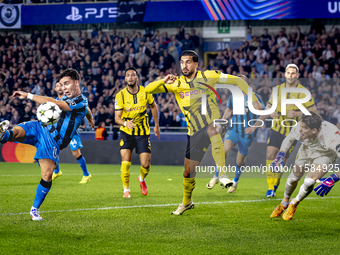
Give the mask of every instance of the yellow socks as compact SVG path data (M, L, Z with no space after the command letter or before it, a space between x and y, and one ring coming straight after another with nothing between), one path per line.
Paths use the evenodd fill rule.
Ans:
M217 169L219 169L219 170L223 168L225 165L225 156L223 142L220 134L219 134L212 136L210 139L211 143L212 155L215 162L218 167L222 167ZM220 171L219 175L221 175L225 173L222 171Z
M266 164L267 170L266 174L268 186L268 190L274 190L274 173L270 171L270 166L273 161L274 160L266 160Z
M121 166L121 177L124 189L129 189L130 170L131 162L126 161L122 161Z
M143 181L148 174L150 170L150 166L147 168L143 168L145 167L141 166L140 171L140 177Z
M276 190L280 182L280 180L282 176L283 172L281 173L275 173L271 172L269 167L273 160L266 160L267 172L266 172L268 187L269 190Z
M183 201L183 205L187 205L192 199L192 194L194 189L196 185L196 178L184 178L183 176L183 195L184 193Z

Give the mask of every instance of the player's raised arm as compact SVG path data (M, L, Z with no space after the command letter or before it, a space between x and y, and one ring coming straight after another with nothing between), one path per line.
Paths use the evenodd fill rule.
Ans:
M146 87L145 90L146 93L151 94L161 93L165 93L169 92L166 86L166 84L171 84L175 82L177 78L174 75L170 74L163 79L149 83Z
M221 73L218 83L222 83L234 85L238 86L245 94L248 94L248 90L249 86L246 81L239 77L222 73ZM255 109L260 110L262 109L261 103L258 100L254 93L252 93L253 105Z
M13 97L17 97L20 99L29 99L34 101L40 104L42 104L46 102L52 102L59 106L60 109L64 111L71 111L71 109L68 104L64 101L59 101L49 97L39 96L28 93L21 91L16 91L13 93Z

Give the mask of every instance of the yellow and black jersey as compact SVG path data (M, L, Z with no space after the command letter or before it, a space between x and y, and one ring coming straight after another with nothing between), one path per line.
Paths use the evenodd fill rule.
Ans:
M118 92L115 99L115 111L122 111L121 118L126 121L134 120L135 125L134 129L130 129L124 126L120 126L120 130L130 135L150 135L149 119L146 111L148 103L150 105L154 103L154 97L150 94L146 94L144 86L138 86L138 90L136 94L132 94L128 91L127 87Z
M277 107L276 111L279 115L279 117L275 117L273 120L272 130L276 131L277 132L286 136L290 133L291 128L294 126L295 122L293 121L288 121L290 120L294 120L298 122L299 121L299 117L291 117L283 116L281 112L281 89L286 87L284 82L283 84L276 86L278 88L277 95ZM307 96L303 93L293 92L295 93L287 93L287 99L302 99L306 97ZM315 105L314 99L312 98L307 102L301 105L303 105L306 109ZM300 111L300 110L296 105L290 104L291 105L287 105L286 110L288 111L289 110ZM273 99L273 95L272 95L268 102L268 104L272 105ZM306 89L305 87L298 83L297 88L301 88ZM283 120L289 120L284 122L285 127L281 124Z
M221 83L234 85L238 85L244 93L248 93L248 89L249 87L245 81L237 77L225 74L218 71L210 71L209 70L202 72L197 70L195 77L191 80L189 80L184 76L177 77L176 81L171 84L165 84L163 80L150 83L146 88L147 93L163 93L170 92L174 94L178 104L187 121L188 129L188 135L191 136L206 126L212 123L216 119L220 119L220 115L216 100L215 89L215 84ZM202 114L202 96L203 94L207 95L206 109L206 114ZM255 96L255 101L257 100Z

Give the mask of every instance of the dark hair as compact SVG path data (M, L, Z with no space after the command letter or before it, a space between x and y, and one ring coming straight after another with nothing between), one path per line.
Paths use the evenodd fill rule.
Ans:
M63 71L63 72L58 75L57 81L61 82L60 81L61 79L65 77L69 77L73 80L79 81L80 80L80 76L78 72L74 69L70 68Z
M301 117L301 121L307 125L310 129L312 129L316 128L318 131L321 127L322 121L322 117L318 114L314 112L309 112L312 114L310 115L302 115Z
M198 56L196 52L191 50L186 50L182 52L180 56L180 60L182 56L192 56L192 58L194 62L198 62Z
M127 71L132 70L136 72L137 75L138 73L135 67L130 67L125 70L125 75Z

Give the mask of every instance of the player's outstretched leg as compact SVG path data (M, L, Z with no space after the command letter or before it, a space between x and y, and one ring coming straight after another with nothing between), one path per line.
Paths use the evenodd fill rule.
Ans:
M218 180L219 172L217 167L216 165L214 177L210 179L212 180L208 181L210 182L206 184L206 186L208 189L212 189L217 183L218 185L219 179Z
M39 164L41 168L42 173L42 177L40 182L37 188L36 193L35 199L30 211L30 215L33 221L38 221L42 220L42 218L39 213L39 209L45 198L49 192L51 188L52 184L52 177L53 169L56 167L55 162L49 159L39 159Z
M232 186L228 189L228 193L235 193L236 191L239 179L242 173L241 169L244 165L245 164L241 165L236 164L236 166L235 177L234 177Z
M129 198L131 197L130 192L129 186L130 172L131 162L126 161L122 161L121 166L121 177L124 189L124 193L123 198Z
M60 171L59 164L57 164L56 168L53 173L52 177L52 181L53 181L57 178L61 176L62 176L62 171Z
M84 157L81 154L80 156L76 158L83 172L83 176L81 181L78 183L83 184L85 184L90 181L90 180L92 177L92 175L88 172L87 167L86 161Z
M294 216L296 210L299 203L305 198L312 192L316 181L313 179L307 176L306 177L302 186L301 184L301 186L299 192L296 198L292 200L288 207L287 211L282 215L283 220L291 220Z

